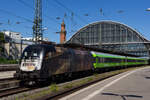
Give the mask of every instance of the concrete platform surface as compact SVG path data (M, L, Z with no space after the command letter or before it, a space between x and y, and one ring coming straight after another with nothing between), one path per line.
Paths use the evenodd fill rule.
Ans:
M102 81L92 85L86 88L80 90L67 96L60 99L61 100L150 100L150 66L147 67L138 69L137 69L133 71L129 71L112 77L108 79Z
M0 72L0 79L8 78L12 78L14 73L17 71L3 71L5 72Z

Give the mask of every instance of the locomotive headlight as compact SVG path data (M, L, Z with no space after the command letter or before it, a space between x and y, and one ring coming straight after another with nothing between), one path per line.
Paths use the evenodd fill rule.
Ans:
M38 60L34 60L34 62L30 60L25 61L27 62L22 61L21 66L21 70L26 71L32 71L36 70L39 65Z
M35 68L35 66L28 66L28 70L34 70Z
M35 70L35 64L33 63L29 63L29 65L27 67L28 70Z

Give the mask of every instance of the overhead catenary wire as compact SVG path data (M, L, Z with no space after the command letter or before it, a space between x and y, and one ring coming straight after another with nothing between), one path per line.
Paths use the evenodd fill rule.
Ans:
M25 4L23 5L29 8L34 10L34 7L33 7L24 1L22 0L18 0L20 3ZM66 9L71 13L71 17L72 17L75 15L73 11L70 9L66 7L61 3L57 1L59 4L60 5L64 7L66 8L64 9ZM49 19L54 22L60 25L62 23L57 22L56 20L51 17L44 14L43 15L48 19ZM74 26L73 24L72 28ZM70 19L73 20L72 18ZM48 0L47 1L48 3ZM57 3L57 5L58 5L58 4ZM80 18L80 20L81 20L81 19ZM51 27L51 29L52 29L52 28ZM72 30L72 29L71 28L71 30Z
M83 19L82 18L79 18L80 16L78 17L78 15L73 12L72 10L65 6L65 5L57 1L55 2L54 0L54 3L51 2L51 4L55 4L55 6L54 7L58 7L59 11L62 10L62 8L64 8L65 12L64 12L64 17L62 18L58 16L58 17L56 17L57 20L63 19L63 20L68 19L69 17L68 13L66 13L66 11L70 13L70 20L67 21L70 22L71 25L67 25L68 27L71 27L69 28L70 30L68 30L69 31L68 33L71 34L74 32L74 28L75 28L75 26L77 25L77 22L74 20L74 17L78 18L78 19L83 22L86 23L86 21L85 20L83 21ZM49 0L46 0L49 1ZM57 2L57 3L56 2ZM61 8L60 8L61 7ZM69 24L69 23L68 23ZM57 32L56 32L57 33ZM68 37L68 36L67 37Z
M23 0L17 0L25 6L33 10L34 10L36 9L25 1ZM43 14L44 17L48 19L50 20L48 21L53 21L55 23L60 25L60 23L58 22L53 18L45 14ZM44 26L48 28L48 29L55 30L57 29L55 29L50 26L51 27ZM44 34L45 34L45 33L44 32Z
M53 0L53 1L65 9L72 14L73 12L74 16L75 16L81 21L86 24L88 24L86 23L88 22L83 19L77 14L73 11L67 7L62 3L57 0Z
M28 22L33 23L33 21L29 19L15 14L11 12L7 11L3 9L0 9L0 11L6 13L15 17L18 18L22 19Z
M24 1L22 0L17 0L21 3L25 5L24 6L28 7L34 10L36 9ZM61 24L55 20L55 19L51 17L46 15L47 14L43 14L45 18L46 17L48 19L49 19L54 22L58 24Z
M16 0L28 7L34 10L34 8L30 5L25 2L26 1L20 0Z

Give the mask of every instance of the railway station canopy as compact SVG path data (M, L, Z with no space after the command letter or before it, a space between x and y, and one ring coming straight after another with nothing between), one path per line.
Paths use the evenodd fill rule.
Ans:
M97 48L101 48L107 50L113 51L122 52L129 54L133 54L135 55L148 57L149 55L150 41L143 37L139 32L132 28L124 24L118 22L108 21L101 21L99 22L91 23L77 31L66 43L71 43L80 44Z

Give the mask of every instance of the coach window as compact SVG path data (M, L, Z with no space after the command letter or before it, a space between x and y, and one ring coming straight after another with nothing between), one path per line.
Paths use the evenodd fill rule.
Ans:
M96 63L98 63L98 57L96 57Z

